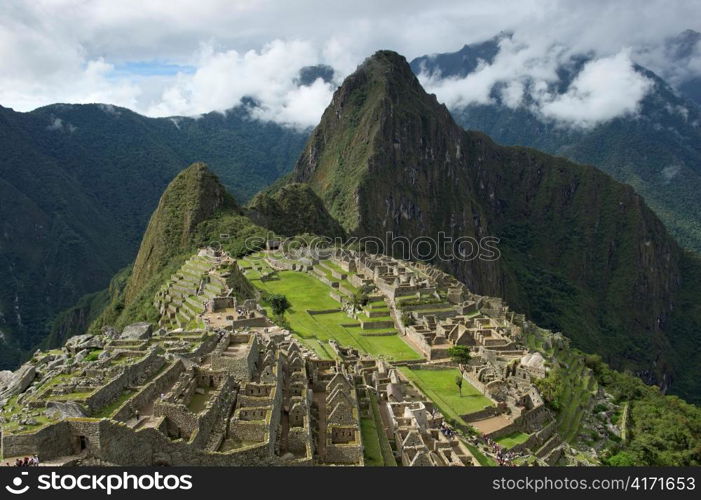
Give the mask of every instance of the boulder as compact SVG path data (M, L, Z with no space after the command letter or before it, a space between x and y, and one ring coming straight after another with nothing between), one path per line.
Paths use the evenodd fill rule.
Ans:
M104 345L103 340L99 337L89 334L80 335L69 338L65 345L66 349L73 354L86 349L101 349Z
M119 337L119 331L115 328L111 326L104 326L101 331L104 336L110 339L115 339Z
M3 370L5 371L0 371L0 391L2 390L8 385L12 378L13 374L12 372L8 370Z
M0 400L11 397L17 394L24 392L27 387L32 383L36 375L36 370L33 364L27 363L23 365L16 371L9 378L4 388L0 392Z
M58 357L49 363L47 367L48 370L55 370L61 367L65 364L67 360L67 356L63 355Z
M121 334L119 338L123 340L146 340L150 338L153 332L153 327L150 323L146 322L141 322L126 326Z
M87 417L82 407L77 402L70 402L48 401L47 406L46 415L51 418L55 418L59 419L64 418L80 418Z

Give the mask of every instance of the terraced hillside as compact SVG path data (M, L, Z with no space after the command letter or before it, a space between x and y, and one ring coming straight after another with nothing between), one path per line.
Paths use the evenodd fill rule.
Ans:
M582 421L586 413L591 409L593 398L596 394L598 385L590 370L584 364L581 358L576 356L568 349L558 354L558 361L564 371L564 378L566 382L563 386L563 395L560 401L561 409L557 420L559 432L563 440L571 442L577 438L581 427Z
M162 313L159 326L169 329L184 328L182 329L205 328L200 316L205 310L205 305L207 301L222 294L227 288L225 280L217 271L219 263L207 255L196 255L188 260L157 293L154 306Z

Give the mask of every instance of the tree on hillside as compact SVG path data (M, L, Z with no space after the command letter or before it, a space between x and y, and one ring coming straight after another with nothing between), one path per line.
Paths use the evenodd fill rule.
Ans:
M281 316L291 307L291 303L290 303L285 295L279 294L266 294L263 298L264 303L265 303L271 307L272 311L275 316Z
M458 388L460 396L461 396L461 392L462 388L463 380L462 376L458 375L455 379L455 382Z
M361 290L359 290L352 295L350 299L351 304L354 310L361 310L364 306L368 304L369 298L367 294Z
M457 345L456 346L450 347L447 351L448 355L452 358L453 362L460 364L467 364L471 358L471 354L469 346Z

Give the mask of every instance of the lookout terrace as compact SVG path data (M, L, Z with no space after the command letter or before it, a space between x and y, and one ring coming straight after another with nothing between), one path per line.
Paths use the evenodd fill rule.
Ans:
M153 297L160 320L73 337L60 349L36 352L16 373L4 372L0 378L2 442L6 463L19 456L39 455L45 465L217 465L458 466L586 463L586 454L569 444L584 423L574 404L571 414L555 419L544 403L537 386L566 342L561 335L537 328L497 299L476 295L450 276L429 265L335 248L324 260L307 253L294 259L280 257L273 243L266 250L238 260L204 247L187 261ZM572 363L581 391L605 403L607 395L591 383L585 368ZM283 312L273 310L270 297L284 295L290 306Z

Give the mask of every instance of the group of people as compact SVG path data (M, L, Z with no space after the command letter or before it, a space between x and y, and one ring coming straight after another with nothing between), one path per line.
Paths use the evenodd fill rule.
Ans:
M449 427L443 422L442 424L441 422L440 430L443 435L450 439L454 437L456 432Z
M504 448L496 442L487 436L484 441L494 455L497 460L499 466L514 466L513 460L521 455L508 450Z
M38 455L34 455L30 457L17 458L14 465L17 467L24 467L39 466L40 463ZM9 462L5 466L11 466Z

